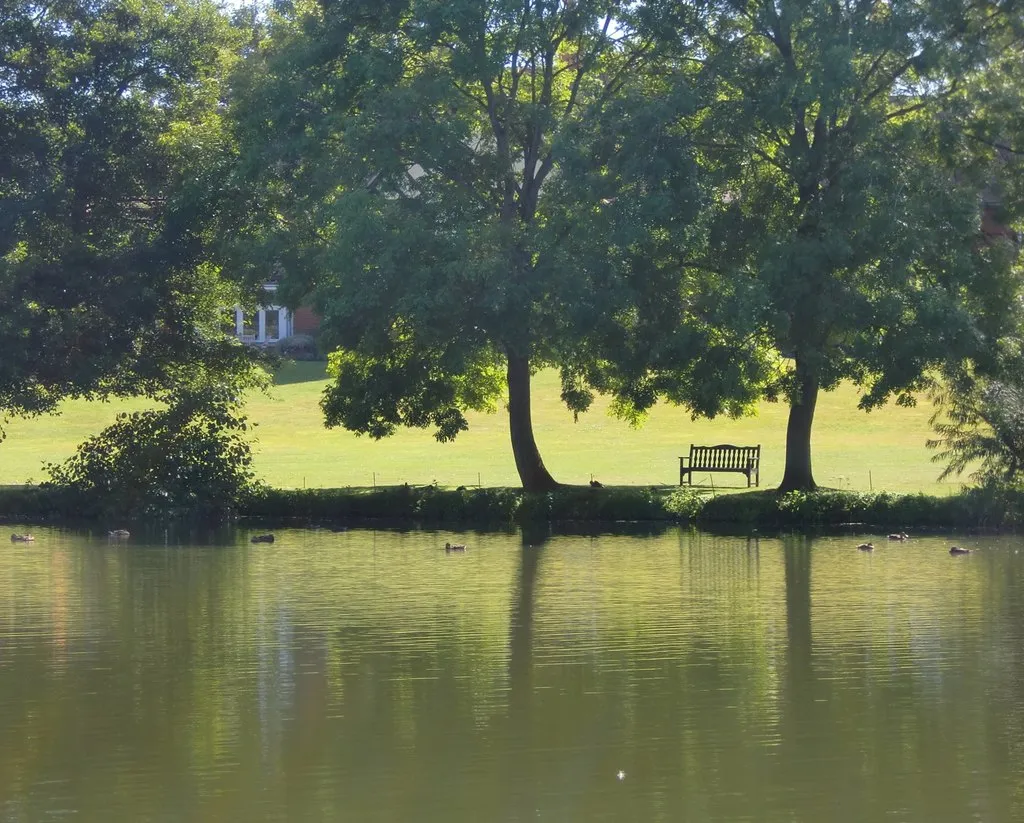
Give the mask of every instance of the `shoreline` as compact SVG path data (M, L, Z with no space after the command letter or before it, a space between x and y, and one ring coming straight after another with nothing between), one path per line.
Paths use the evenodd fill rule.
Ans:
M474 528L505 528L547 523L608 525L613 524L686 525L708 530L726 529L745 533L756 530L887 529L1012 531L1024 525L1024 490L975 487L944 497L922 494L867 493L828 489L779 495L775 489L728 493L699 487L657 486L563 486L550 492L526 494L521 488L499 487L452 489L434 486L353 487L334 489L280 489L262 487L234 511L153 511L142 515L120 511L115 500L88 506L52 485L0 486L0 520L95 523L115 520L231 522L302 522L308 525L386 523L422 527L459 525Z

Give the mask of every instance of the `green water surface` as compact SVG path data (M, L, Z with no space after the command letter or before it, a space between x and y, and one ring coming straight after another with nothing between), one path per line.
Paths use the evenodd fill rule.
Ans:
M916 538L898 545L874 534L874 553L856 551L867 535L746 539L673 530L654 536L564 536L368 531L277 531L275 544L250 544L244 529L190 539L156 533L121 543L81 532L35 529L35 543L0 543L0 821L402 821L416 822L595 821L755 821L759 823L1024 821L1024 538ZM966 557L949 557L949 543L967 541L976 551ZM445 553L446 540L469 545L465 553Z

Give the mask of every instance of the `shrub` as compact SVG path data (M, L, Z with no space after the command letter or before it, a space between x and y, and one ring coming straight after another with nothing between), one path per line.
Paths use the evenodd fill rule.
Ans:
M420 522L470 522L510 524L517 509L522 494L520 490L503 488L446 490L431 486L404 486L369 488L287 490L264 488L250 498L244 510L245 515L267 519L304 519L308 521L324 521L354 519L405 520Z
M48 464L49 486L59 492L66 505L74 505L81 515L133 517L167 516L222 517L236 509L255 488L245 417L237 413L235 400L221 391L186 392L164 409L119 414L115 423L79 446L76 453L62 464Z
M676 520L689 522L696 521L708 500L707 496L691 488L679 487L668 494L664 500L664 508L667 513L673 516Z
M296 334L271 344L269 348L282 357L300 361L311 361L323 359L312 336L304 334Z
M1010 528L1024 523L1024 492L995 484L967 490L950 498L920 494L896 495L884 492L869 493L829 490L810 492L795 491L780 495L774 491L722 495L706 502L698 517L698 525L722 523L773 528L799 528L861 523L890 528Z
M268 519L298 518L313 521L356 519L408 520L421 523L532 524L554 521L674 521L691 520L704 502L699 493L691 490L674 490L668 493L658 487L563 487L549 493L527 494L518 488L442 489L435 486L395 486L372 489L283 490L264 488L250 498L244 510L245 515Z
M524 495L516 518L516 522L563 521L620 521L675 520L679 515L667 507L668 496L658 487L605 487L599 488L566 486L547 493Z

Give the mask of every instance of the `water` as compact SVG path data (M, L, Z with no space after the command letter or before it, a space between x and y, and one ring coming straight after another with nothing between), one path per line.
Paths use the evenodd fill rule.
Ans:
M855 547L865 536L747 540L674 530L657 536L555 537L528 549L518 534L279 531L274 545L250 545L246 531L181 546L35 528L35 544L2 544L0 561L0 821L559 821L815 821L1024 821L1024 538L919 538L861 553ZM967 557L949 557L951 541L977 548ZM470 544L465 554L445 554L446 539Z

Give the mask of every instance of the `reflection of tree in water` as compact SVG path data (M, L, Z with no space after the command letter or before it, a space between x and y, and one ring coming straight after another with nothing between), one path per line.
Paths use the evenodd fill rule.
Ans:
M786 692L791 698L791 706L797 710L807 702L813 677L812 666L811 591L811 540L805 536L790 535L783 539L785 570L785 591L787 638L786 665Z
M785 601L787 636L781 710L781 744L774 783L788 791L783 803L796 818L810 814L821 820L869 820L884 817L884 809L878 809L877 782L871 775L872 767L866 759L874 742L866 740L876 732L869 711L865 711L862 692L849 703L847 690L835 686L849 680L849 660L814 652L812 585L812 560L814 540L806 535L786 535L782 540L785 569Z
M1003 736L1008 706L1021 705L1020 694L999 696L986 688L985 651L997 638L967 640L962 636L978 629L971 621L950 604L968 591L975 607L980 607L979 592L968 583L969 577L950 576L934 586L945 600L930 600L921 590L933 585L934 564L946 562L943 549L917 560L918 547L890 546L888 553L862 556L849 543L787 535L783 540L787 641L781 699L781 738L772 785L784 787L783 804L794 818L845 821L877 820L895 814L935 821L971 820L978 804L987 809L986 820L1020 819L1006 808L1000 775L1013 773L992 743ZM988 669L1002 682L1002 665ZM939 672L939 689L930 673Z
M885 744L874 736L880 731L867 703L872 684L865 678L852 690L850 665L865 655L862 650L852 648L850 656L824 652L814 655L812 583L812 557L816 540L804 535L786 535L782 540L785 569L785 600L787 637L781 711L781 744L774 783L788 792L781 803L796 819L811 814L815 820L858 820L881 819L886 812L879 788L881 784L871 760L873 748ZM834 622L820 632L836 631ZM826 576L833 567L827 564Z
M171 554L122 546L116 549L76 551L75 562L60 570L59 590L71 606L60 619L68 624L60 633L21 637L16 647L6 649L0 672L0 701L6 721L0 727L0 785L16 790L28 804L25 819L40 819L63 801L59 790L36 793L29 790L38 783L60 787L85 819L116 819L138 800L122 790L125 764L120 753L130 752L132 775L159 774L171 808L182 810L196 790L191 775L224 751L224 735L237 717L233 672L216 664L238 640L228 615L235 610L236 579L243 573L240 554L223 552ZM24 580L24 590L49 591L43 580ZM51 660L56 642L60 657Z
M497 796L502 798L498 819L510 821L557 820L567 823L608 819L607 789L615 782L615 750L622 750L617 740L623 729L623 713L628 711L629 695L613 687L607 676L594 670L595 659L581 661L573 653L574 626L558 624L554 638L548 635L543 652L552 665L545 666L540 679L535 665L538 639L536 635L537 595L550 534L545 526L537 530L522 530L519 571L510 612L509 649L509 690L503 759L508 765L502 769L501 786Z
M744 741L748 732L736 705L739 694L756 693L747 664L736 665L731 654L744 652L747 640L718 632L723 616L713 609L734 602L732 574L753 592L757 566L756 547L735 550L730 540L712 541L690 552L700 538L684 532L684 551L700 570L684 562L680 583L675 582L679 560L647 543L620 538L594 538L590 555L566 541L547 546L536 538L525 538L510 615L509 696L500 796L504 797L500 820L581 821L685 819L729 819L706 815L717 802L724 813L744 813L749 809L734 791L720 804L736 774L749 775L751 747ZM707 599L707 585L717 585L702 574L712 568L718 579L716 596ZM675 599L683 580L689 588L681 602ZM587 597L594 598L589 614Z
M524 540L521 551L521 559L515 595L510 616L509 653L510 715L528 712L531 684L534 596L543 542L528 543Z
M1007 761L1007 774L1024 775L1024 566L1017 562L998 565L991 585L1002 589L1000 600L1002 619L997 630L1000 642L992 645L995 659L991 661L990 671L999 675L990 699L982 701L988 715L987 721L996 739L989 744L995 753L1003 753ZM1024 786L1018 778L1007 819L1024 820ZM1015 548L1014 555L1020 550Z
M506 756L509 761L509 771L505 785L511 794L504 806L509 820L527 820L536 816L534 798L528 787L536 787L536 775L531 751L534 746L532 725L533 687L533 628L536 588L540 562L548 536L546 526L542 532L535 527L523 529L520 554L520 567L510 613L509 650L509 690L507 716Z

